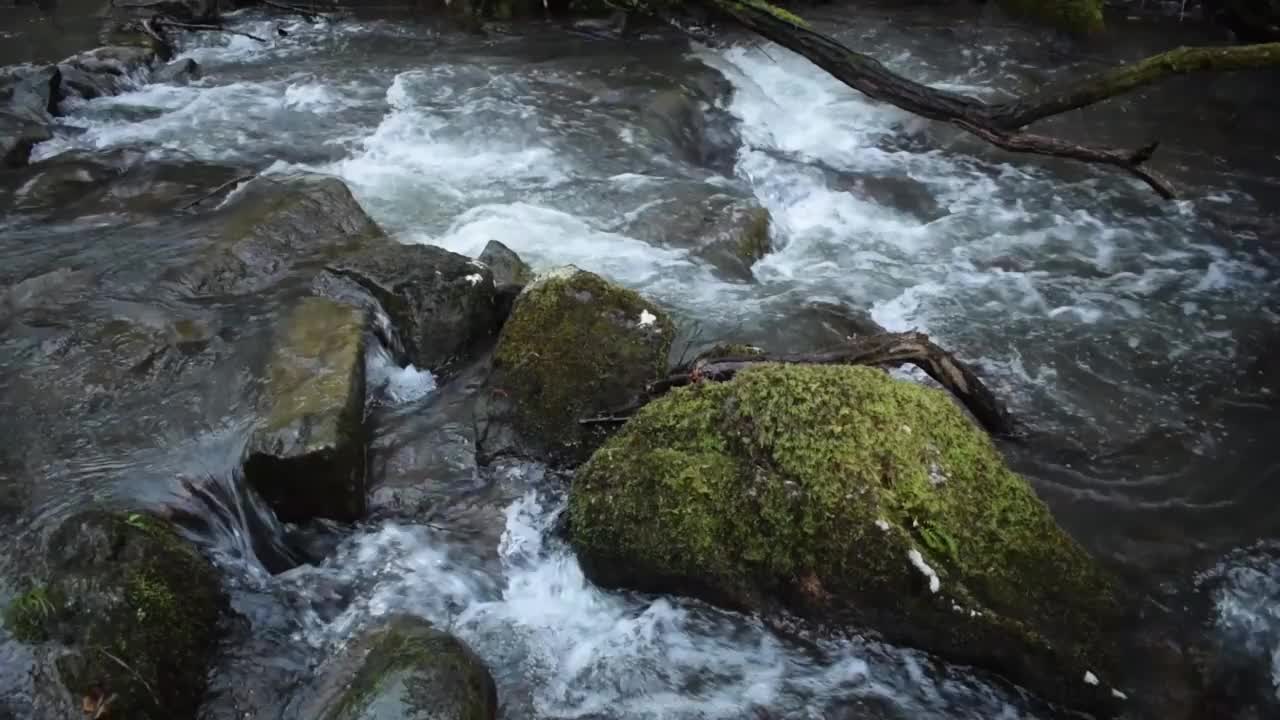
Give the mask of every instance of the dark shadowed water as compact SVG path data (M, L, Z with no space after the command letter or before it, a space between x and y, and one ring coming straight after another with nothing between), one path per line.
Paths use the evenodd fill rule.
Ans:
M480 38L398 21L286 22L289 35L263 45L242 37L200 37L183 51L204 65L205 78L187 86L155 84L80 106L38 158L130 151L202 188L248 172L324 172L344 179L370 214L399 239L476 255L491 238L507 243L538 269L571 262L645 292L673 310L685 331L797 350L813 332L812 302L848 303L892 330L921 329L976 366L1026 427L1027 439L1005 450L1071 532L1107 563L1175 606L1203 589L1222 639L1280 684L1280 569L1265 541L1280 539L1280 393L1277 205L1280 201L1280 100L1275 72L1186 80L1056 119L1045 128L1079 139L1131 145L1162 138L1159 165L1183 190L1182 200L1165 203L1132 179L1095 168L1004 155L954 131L864 99L785 50L745 38L702 47L666 32L608 41L550 26ZM236 486L235 472L250 428L253 373L277 310L271 297L231 304L197 298L169 277L203 240L200 224L145 200L129 209L71 197L50 215L24 212L32 187L0 187L0 285L11 285L9 302L50 309L35 320L0 317L0 509L6 514L5 565L10 576L23 571L22 548L55 519L88 502L178 509L198 516L195 533L215 549L242 620L215 674L207 718L290 717L290 697L315 664L373 616L402 608L448 626L471 643L495 672L507 718L970 718L1024 717L1041 711L1007 690L914 652L866 640L801 639L691 602L599 591L584 580L574 558L547 533L561 504L562 484L534 466L428 468L437 483L431 525L376 522L353 528L281 528ZM992 99L1199 36L1178 23L1122 28L1126 42L1079 47L965 11L953 18L931 10L815 11L822 26L909 76ZM432 376L373 355L380 443L414 445L459 428ZM706 210L727 197L768 207L775 250L755 266L753 281L722 272L691 252ZM149 359L140 371L130 333L182 333L197 327L198 350ZM0 690L21 697L24 649L0 643ZM324 559L272 575L308 542ZM269 36L275 24L245 14L241 27ZM31 36L29 28L0 25L0 44ZM671 97L693 97L694 115L671 111Z

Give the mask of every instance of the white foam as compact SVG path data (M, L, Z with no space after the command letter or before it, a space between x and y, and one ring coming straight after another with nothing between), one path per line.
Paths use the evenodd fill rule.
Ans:
M337 596L351 597L343 611L328 615L304 608L297 640L331 653L369 621L391 612L409 612L426 618L464 638L497 672L498 682L515 682L521 693L518 703L536 717L579 717L707 719L749 718L758 709L788 717L824 717L829 708L863 697L925 714L942 713L956 701L989 717L1004 717L1011 711L997 689L934 680L923 668L919 653L857 642L790 645L753 618L718 611L694 602L601 591L587 581L573 555L548 535L563 507L563 501L530 492L507 508L505 529L497 548L499 576L485 573L484 549L456 543L448 532L389 523L352 537L324 566L296 568L275 580L320 605Z
M1228 642L1234 645L1236 650L1246 655L1258 657L1268 664L1276 698L1280 701L1280 560L1276 559L1277 547L1271 546L1266 553L1240 553L1224 562L1212 572L1218 584L1214 594L1217 626Z
M375 395L395 404L412 402L425 397L436 389L436 378L430 371L418 369L412 364L402 367L398 366L385 349L379 345L369 351L366 357L366 382Z

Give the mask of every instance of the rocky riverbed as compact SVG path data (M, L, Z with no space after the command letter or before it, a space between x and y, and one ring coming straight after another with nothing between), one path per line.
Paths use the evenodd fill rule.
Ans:
M1275 221L1280 155L1266 129L1280 115L1265 74L1226 77L1192 109L1185 81L1055 121L1055 131L1119 143L1161 136L1163 166L1187 194L1172 204L1109 172L1008 156L852 93L787 51L728 35L707 46L660 26L618 37L604 24L490 22L483 33L377 15L307 18L242 11L229 18L241 35L192 33L168 53L144 36L117 34L0 73L0 483L1 717L258 718L425 718L1056 717L1074 710L1133 717L1265 717L1276 711L1280 669L1280 588L1274 482L1276 289ZM820 25L919 79L977 94L1008 93L1199 34L1185 25L1134 25L1121 49L1094 52L970 8L815 9ZM849 368L749 370L731 382L678 389L624 425L577 423L628 406L671 367L705 353L810 352L877 329L924 329L974 367L1019 417L1025 437L996 445L919 373ZM28 26L0 25L36 54Z

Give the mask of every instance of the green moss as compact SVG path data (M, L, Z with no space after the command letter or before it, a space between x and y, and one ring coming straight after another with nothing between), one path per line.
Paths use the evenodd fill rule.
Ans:
M503 328L495 354L495 367L500 370L500 387L515 403L515 422L521 433L537 445L549 449L565 449L576 455L587 437L577 421L583 417L609 411L633 401L650 381L664 373L674 329L665 313L635 293L592 274L571 267L539 278L517 299L510 318Z
M448 717L463 720L491 720L496 710L496 696L492 680L481 662L470 649L452 636L434 629L426 621L400 615L361 642L367 654L339 701L322 716L322 720L356 720L365 717L369 705L380 696L393 695L378 706L386 710L385 702L394 702L407 710L401 715L407 718Z
M42 642L48 639L46 624L55 609L54 599L50 596L47 586L37 585L14 599L5 610L3 616L4 624L13 637L24 643L31 644Z
M53 564L48 593L62 598L45 622L50 634L72 650L58 657L57 670L63 686L75 697L115 696L110 706L112 716L136 720L193 717L205 686L208 663L216 640L218 619L225 605L216 577L210 564L165 521L142 513L122 514L90 513L70 519L54 536L53 545L63 557Z
M1000 5L1013 14L1037 20L1071 32L1084 34L1100 31L1104 26L1103 5L1102 0L1000 0Z
M678 390L644 408L575 475L569 510L572 539L590 573L605 582L690 591L733 606L760 610L776 603L853 623L871 622L888 634L966 658L982 651L965 646L983 637L999 665L1022 655L1067 655L1071 661L1106 663L1100 628L1118 612L1109 579L1059 527L1027 483L1006 467L998 451L945 394L863 367L810 367L766 365L743 372L732 383L700 384ZM929 592L927 578L908 558L916 550L942 581L939 593ZM1054 629L1050 641L1037 634L1044 625Z

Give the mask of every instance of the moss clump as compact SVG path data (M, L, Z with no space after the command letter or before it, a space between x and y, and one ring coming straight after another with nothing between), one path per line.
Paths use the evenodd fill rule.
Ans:
M454 720L493 720L497 709L496 688L491 676L480 659L463 643L453 636L434 629L427 621L400 614L359 640L352 656L361 660L353 674L345 661L327 684L340 688L338 696L328 708L313 716L325 720L360 720L373 705L384 711L394 706L398 711L394 716L412 720L447 718ZM328 697L322 697L320 702L332 702Z
M37 585L13 599L4 611L3 618L6 629L19 641L29 644L39 643L49 639L45 625L49 618L55 612L55 604L46 586Z
M572 539L590 576L605 584L690 593L734 607L756 610L783 607L825 621L878 629L890 638L1000 671L1055 700L1075 704L1085 668L1107 678L1110 656L1105 632L1119 611L1110 581L1085 552L1060 529L1027 483L1006 467L997 449L944 394L862 367L811 367L767 365L742 372L733 382L685 387L643 409L576 473L569 508Z
M642 393L647 384L664 373L675 328L664 312L637 294L595 275L569 266L540 277L517 298L510 317L501 333L495 353L496 385L514 403L514 426L536 453L558 460L584 459L592 446L591 436L577 422L582 418L610 411L630 403Z
M1104 26L1103 5L1102 0L1000 0L1000 5L1013 14L1037 20L1068 31L1083 34L1101 31Z
M143 514L91 512L68 519L51 538L47 597L58 598L42 621L44 638L59 641L70 650L57 659L57 678L42 676L40 682L59 682L74 698L110 698L110 717L151 720L194 717L205 687L207 666L216 644L218 622L226 604L212 566L166 522Z

